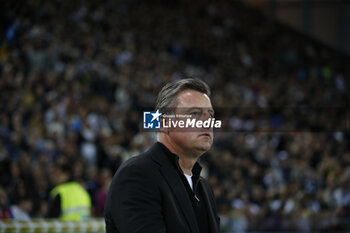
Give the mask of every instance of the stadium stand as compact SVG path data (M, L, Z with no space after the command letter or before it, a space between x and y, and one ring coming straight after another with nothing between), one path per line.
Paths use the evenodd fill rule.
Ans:
M224 118L229 128L218 134L212 150L201 159L206 177L212 185L221 217L221 232L275 231L290 231L311 232L315 230L332 232L350 229L350 154L348 126L334 117L334 107L339 108L344 115L349 102L349 59L325 46L261 15L238 1L176 0L164 3L160 1L114 1L110 0L66 1L6 1L1 24L0 77L0 229L7 223L20 224L22 220L32 219L33 224L46 216L50 190L55 186L52 175L57 163L74 160L74 177L88 190L93 202L92 217L102 217L106 195L112 176L122 162L150 146L155 140L155 136L142 130L142 108L153 106L158 91L168 81L185 77L200 77L211 86L213 105L225 109L237 108L236 113ZM326 113L316 115L309 121L299 123L299 117L268 110L262 115L244 111L248 107L268 109L277 108L321 107Z

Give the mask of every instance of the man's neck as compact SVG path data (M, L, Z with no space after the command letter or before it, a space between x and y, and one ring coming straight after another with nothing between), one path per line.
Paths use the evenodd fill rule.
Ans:
M168 141L164 140L159 140L159 142L160 142L164 145L173 153L179 156L179 165L181 169L185 174L190 175L191 175L193 166L194 166L197 160L200 156L200 154L197 155L191 154L186 153L186 152L177 146L173 144Z
M185 174L190 175L192 174L192 169L194 165L196 162L197 161L192 158L187 158L184 156L179 156L179 165L182 170Z

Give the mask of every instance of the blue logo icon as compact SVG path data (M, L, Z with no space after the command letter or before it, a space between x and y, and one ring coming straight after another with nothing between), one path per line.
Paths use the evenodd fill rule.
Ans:
M146 129L160 129L160 120L161 112L160 114L158 109L157 111L143 112L143 128Z

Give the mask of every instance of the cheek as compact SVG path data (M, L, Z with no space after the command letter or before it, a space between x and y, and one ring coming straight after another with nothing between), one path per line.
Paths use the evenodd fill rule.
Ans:
M196 137L196 135L194 133L190 132L173 132L173 134L172 136L174 140L176 140L177 143L183 145L189 145L193 142Z

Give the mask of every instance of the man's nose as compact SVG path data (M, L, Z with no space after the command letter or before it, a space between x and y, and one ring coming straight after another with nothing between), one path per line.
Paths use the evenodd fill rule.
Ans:
M212 116L208 111L204 111L202 114L201 120L204 121L205 121L212 118ZM205 128L207 130L212 130L211 124L210 123L208 127L202 127Z
M210 113L206 111L204 111L202 115L202 120L204 121L208 119L211 119L212 117Z

